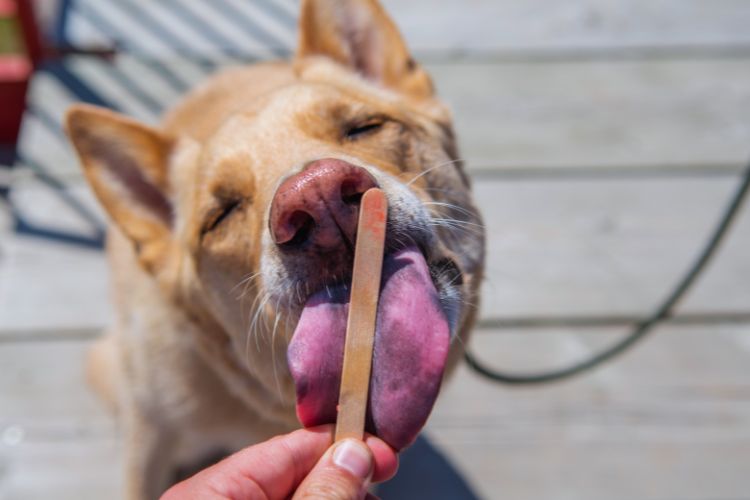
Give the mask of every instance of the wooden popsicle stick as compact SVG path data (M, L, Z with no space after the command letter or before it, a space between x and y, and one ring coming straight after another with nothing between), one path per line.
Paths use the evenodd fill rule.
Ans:
M336 441L347 438L363 440L371 370L377 308L384 251L384 245L387 214L387 200L382 190L374 188L364 194L361 201L353 269L353 274L344 355L335 437Z

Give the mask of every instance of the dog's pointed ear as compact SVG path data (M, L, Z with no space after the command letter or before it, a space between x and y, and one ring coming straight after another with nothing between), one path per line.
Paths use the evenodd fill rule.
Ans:
M159 263L166 249L173 224L172 206L170 201L169 170L169 161L175 142L164 134L111 111L87 105L76 105L69 110L66 117L67 131L77 152L87 179L96 195L117 226L133 241L141 263L150 270Z
M320 55L327 56L344 65L349 67L368 79L417 98L428 97L433 94L433 86L427 73L413 60L405 43L396 26L376 0L302 0L299 26L300 34L296 56L298 61L308 56Z

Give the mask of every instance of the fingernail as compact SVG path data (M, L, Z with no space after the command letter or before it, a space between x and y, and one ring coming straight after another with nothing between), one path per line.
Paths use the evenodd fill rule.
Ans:
M347 470L357 478L368 479L372 465L372 458L369 450L364 443L351 439L347 439L338 445L333 454L333 460L336 465Z

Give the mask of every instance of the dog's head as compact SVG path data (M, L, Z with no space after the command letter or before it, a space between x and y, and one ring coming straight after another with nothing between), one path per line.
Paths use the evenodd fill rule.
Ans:
M410 56L397 29L374 0L313 0L302 2L300 43L293 64L269 66L255 72L261 92L251 90L239 75L234 85L232 74L195 92L168 120L164 130L152 129L110 112L89 107L76 107L68 114L68 129L93 189L118 228L132 241L136 257L171 299L215 340L212 349L224 352L224 359L246 362L247 375L266 388L267 401L257 402L262 412L285 404L278 397L293 399L296 382L297 412L304 425L334 420L359 202L364 190L379 185L390 201L368 426L399 449L409 443L423 425L435 399L450 347L459 336L465 339L475 315L476 296L483 265L484 234L455 145L449 112L436 98L428 75ZM454 347L448 364L458 359Z

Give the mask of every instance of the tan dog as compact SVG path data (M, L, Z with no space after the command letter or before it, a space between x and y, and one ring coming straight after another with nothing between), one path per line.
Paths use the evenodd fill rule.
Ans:
M330 403L342 347L340 321L345 319L359 196L369 187L380 186L389 198L387 250L379 316L368 427L399 449L413 440L430 411L445 365L450 369L460 357L459 336L465 343L476 314L477 292L483 269L484 235L456 149L449 112L435 97L429 77L411 58L398 31L375 0L303 0L300 41L294 61L262 64L224 71L187 96L155 130L103 109L77 105L68 113L67 127L91 186L113 222L109 243L117 317L112 331L92 348L88 376L100 395L116 409L125 430L127 498L154 499L174 481L177 470L218 452L229 452L300 426L335 419Z

